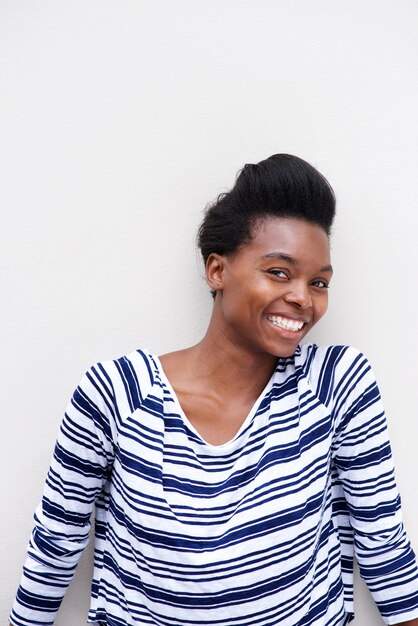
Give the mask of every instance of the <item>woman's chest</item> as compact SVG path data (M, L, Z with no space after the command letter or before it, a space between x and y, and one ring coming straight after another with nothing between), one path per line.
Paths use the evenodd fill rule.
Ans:
M258 410L236 437L223 446L208 445L175 409L174 405L168 404L161 415L145 416L138 410L131 416L119 434L113 480L118 484L118 494L138 510L148 511L149 507L158 506L164 514L183 523L229 524L247 516L249 511L255 507L259 518L275 516L278 524L286 523L286 516L301 520L308 511L319 511L324 504L330 479L330 453L332 438L332 420L325 407L306 395L301 398L296 395L276 401L273 394L270 402L259 405Z

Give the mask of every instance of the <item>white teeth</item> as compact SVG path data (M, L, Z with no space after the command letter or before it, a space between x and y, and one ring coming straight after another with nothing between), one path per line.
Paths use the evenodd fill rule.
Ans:
M275 316L267 315L267 319L275 325L284 329L294 331L299 331L303 327L304 323L303 321L299 321L293 320L279 316Z

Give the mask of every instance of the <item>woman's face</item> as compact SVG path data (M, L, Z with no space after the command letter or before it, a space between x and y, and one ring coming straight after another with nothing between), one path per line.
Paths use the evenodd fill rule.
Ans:
M328 236L322 228L301 219L266 217L257 222L254 227L252 240L230 255L224 256L212 255L219 264L217 279L212 286L220 291L217 297L225 333L234 343L251 350L277 356L291 356L301 340L326 312L328 300L328 285L332 274Z

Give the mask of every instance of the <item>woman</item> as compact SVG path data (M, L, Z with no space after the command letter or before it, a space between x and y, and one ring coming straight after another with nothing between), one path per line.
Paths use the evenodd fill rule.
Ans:
M25 570L11 617L13 625L51 624L79 557L88 540L90 512L95 503L96 520L95 565L89 621L110 626L160 625L167 626L227 625L232 626L340 626L352 620L353 541L360 569L387 624L418 624L418 576L414 555L403 529L383 411L376 383L366 358L353 348L299 343L326 311L331 274L329 236L335 208L334 193L325 179L307 162L289 155L275 155L256 165L246 165L232 190L221 196L207 212L198 235L208 283L215 300L207 333L196 346L158 358L140 350L118 360L96 364L85 374L66 411L31 541Z

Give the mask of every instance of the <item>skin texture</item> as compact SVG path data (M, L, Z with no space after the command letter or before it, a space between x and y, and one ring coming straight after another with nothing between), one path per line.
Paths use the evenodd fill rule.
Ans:
M206 265L207 282L216 295L209 327L203 340L191 348L161 356L161 362L186 416L208 443L220 445L230 440L237 432L272 375L278 357L291 356L301 340L326 312L328 300L328 284L332 274L328 238L323 228L302 220L267 217L254 226L252 240L242 246L232 255L211 254ZM302 329L296 332L279 328L267 319L268 315L279 315L295 321L304 321Z

